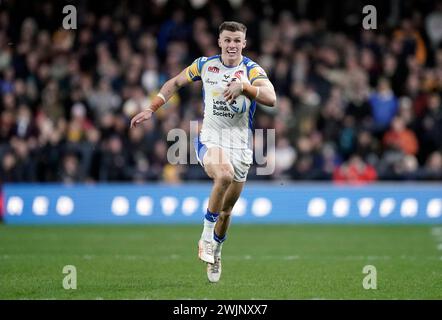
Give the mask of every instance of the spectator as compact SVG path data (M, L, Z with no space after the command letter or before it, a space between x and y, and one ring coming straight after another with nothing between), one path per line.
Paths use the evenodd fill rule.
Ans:
M17 159L13 152L9 151L3 155L0 170L0 181L1 183L12 182L16 182L21 181L19 168L17 166Z
M441 98L439 94L434 93L429 96L428 102L427 109L424 115L421 119L420 124L420 137L422 149L422 157L425 158L431 153L435 150L442 150L442 109Z
M383 139L383 143L386 148L396 149L401 151L409 155L416 155L419 147L417 139L414 133L410 130L406 128L405 124L403 119L397 116L393 120L390 130L385 134Z
M335 169L333 176L333 181L339 184L345 183L354 184L362 184L372 182L377 180L377 174L375 168L370 165L365 163L359 155L353 155L348 161L344 163L340 166Z
M99 179L103 181L125 181L130 179L131 173L131 163L129 154L125 153L123 147L123 143L121 139L118 135L112 135L109 139L105 145L105 148L102 153L100 160L100 174Z
M398 161L394 163L392 172L388 180L413 180L417 179L418 171L418 162L416 158L412 155L406 155Z
M356 148L355 153L361 156L362 159L366 162L373 165L377 165L379 158L378 154L379 152L379 144L377 140L373 137L372 133L368 130L360 130L357 135L356 141Z
M74 153L68 153L63 157L62 161L62 165L60 173L60 181L66 184L78 183L83 181L82 173L80 171L79 161L78 156Z
M418 63L422 65L426 62L427 52L426 46L424 41L419 31L416 29L412 20L407 18L402 20L400 28L396 30L393 34L393 41L398 41L401 43L402 51L401 53L406 57L406 56L410 55L416 59Z
M397 111L398 106L398 102L396 97L391 89L390 84L388 80L384 78L380 79L378 84L377 91L371 94L369 100L372 109L372 113L374 122L374 126L375 130L383 132L389 125L395 115Z
M113 92L110 84L108 80L104 78L102 78L99 83L98 90L92 91L88 97L88 102L92 109L95 121L99 121L106 113L115 113L120 106L121 99L118 95Z
M433 47L433 48L437 48L441 44L442 40L442 1L438 0L434 6L434 9L430 13L425 19L425 29Z
M274 159L275 163L275 171L272 175L276 178L288 178L287 172L292 166L296 159L296 152L289 142L287 138L282 138L277 140L275 151Z
M435 151L437 152L434 152L429 156L424 168L424 173L423 173L426 179L431 180L441 180L442 178L442 152L441 152Z

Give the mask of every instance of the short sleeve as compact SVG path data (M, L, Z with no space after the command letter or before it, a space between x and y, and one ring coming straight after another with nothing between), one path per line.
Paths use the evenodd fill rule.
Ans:
M259 64L254 63L250 68L248 72L248 78L251 84L253 84L253 82L259 79L268 79L268 77L266 73L263 68L258 65Z
M205 61L207 61L207 57L201 57L197 59L191 64L191 65L186 68L186 75L189 82L201 80L201 75L202 67Z

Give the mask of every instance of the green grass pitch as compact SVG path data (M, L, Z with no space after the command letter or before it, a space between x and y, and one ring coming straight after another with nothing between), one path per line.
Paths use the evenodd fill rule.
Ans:
M204 264L197 259L197 243L202 229L200 225L43 226L14 226L0 225L0 299L442 299L442 226L312 225L242 225L233 223L223 250L223 274L220 283L212 284L207 281ZM63 278L67 275L62 273L64 265L75 265L77 272L77 290L65 290L62 285ZM377 272L377 290L364 290L362 283L366 275L362 271L365 265L373 265Z

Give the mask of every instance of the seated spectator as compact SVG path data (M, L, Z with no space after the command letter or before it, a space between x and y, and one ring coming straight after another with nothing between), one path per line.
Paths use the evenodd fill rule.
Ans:
M377 175L376 171L374 167L368 164L364 163L361 157L357 155L352 155L348 161L344 163L340 166L336 168L333 174L333 182L340 184L344 183L355 184L362 184L372 182L377 180Z
M429 98L426 112L421 119L420 126L420 139L422 147L421 153L425 159L429 154L438 149L442 149L442 105L440 96L436 93L429 96Z
M404 122L402 118L398 117L394 117L391 128L388 132L386 132L383 139L383 143L386 148L397 149L402 151L406 154L412 155L416 155L419 147L418 142L416 136L413 131L407 129Z
M373 136L370 131L366 130L361 130L357 135L356 153L360 155L363 159L365 161L373 165L373 164L377 163L379 159L378 154L379 144L377 140Z
M21 181L20 180L20 174L19 169L17 166L17 159L14 153L10 151L8 151L3 155L1 163L0 172L0 183L13 182Z
M66 184L78 183L83 181L83 174L81 173L81 169L79 165L79 160L77 154L73 152L69 152L63 157L62 162L62 166L60 172L60 181Z
M273 160L275 165L275 170L273 174L274 177L283 178L287 176L288 171L293 164L296 159L296 152L289 142L287 138L282 138L277 140L274 158Z
M405 155L404 157L400 158L400 160L394 163L389 180L414 180L418 178L418 162L415 156L411 155Z
M423 172L424 178L430 180L441 180L442 178L442 152L438 151L436 151L431 154L426 162Z
M164 182L168 183L169 184L179 184L182 182L181 175L182 171L182 167L180 165L176 165L166 164L164 168L162 173Z
M102 153L100 159L100 174L99 179L105 181L125 181L129 179L131 175L131 157L128 153L124 152L122 139L117 135L112 135L108 140Z

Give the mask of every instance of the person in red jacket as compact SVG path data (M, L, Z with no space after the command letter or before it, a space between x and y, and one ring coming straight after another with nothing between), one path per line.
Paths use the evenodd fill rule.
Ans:
M333 177L333 182L341 184L347 183L352 184L362 184L372 182L377 180L377 173L374 167L370 165L365 163L359 155L352 155L349 160L338 167L334 170Z

